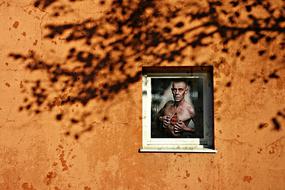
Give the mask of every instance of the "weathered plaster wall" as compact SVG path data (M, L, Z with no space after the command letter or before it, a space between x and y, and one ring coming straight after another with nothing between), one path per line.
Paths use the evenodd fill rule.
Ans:
M215 143L218 154L138 153L141 142L141 81L130 83L127 89L123 89L105 101L99 98L91 99L87 106L77 103L70 105L57 104L51 112L44 108L39 115L28 110L18 111L25 97L30 96L29 91L23 91L29 84L25 80L38 79L47 80L47 73L43 71L33 72L25 68L23 62L8 57L10 53L26 53L30 50L36 51L41 59L49 61L64 61L64 56L71 46L79 49L82 45L79 40L68 44L59 36L53 40L44 37L47 32L46 24L53 23L76 22L90 17L99 18L110 5L107 1L103 7L98 1L87 1L72 3L68 1L58 1L54 4L65 2L73 12L64 14L59 17L51 17L55 9L36 8L32 0L17 0L5 1L1 0L0 5L0 49L0 167L0 189L22 189L27 190L56 189L80 189L84 190L95 189L205 189L264 189L280 190L285 189L285 162L284 109L285 84L284 75L284 51L280 44L285 43L282 32L269 44L261 40L253 44L250 40L251 31L245 33L230 43L225 51L225 45L219 41L219 34L212 36L213 43L209 46L186 49L186 56L169 63L162 62L162 65L182 65L207 64L214 65L215 99ZM55 119L58 113L69 113L72 117L90 110L91 115L86 122L94 127L83 133L84 129L74 121L72 125L66 120L59 121ZM138 61L130 72L140 71L142 65L152 65L147 61ZM196 1L176 1L177 5L191 3ZM266 50L265 56L259 56L258 52L261 48ZM268 77L274 72L280 77ZM273 123L272 118L277 119L279 125ZM106 77L117 77L107 73ZM230 9L230 5L228 1L225 6Z

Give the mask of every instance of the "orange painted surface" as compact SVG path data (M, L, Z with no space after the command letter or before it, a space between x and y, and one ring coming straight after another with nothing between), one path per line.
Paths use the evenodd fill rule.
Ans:
M218 154L143 153L138 153L142 140L141 97L141 80L130 82L127 87L115 92L107 99L97 97L93 98L85 105L78 102L67 104L61 103L71 94L77 96L78 90L85 85L81 83L60 94L46 83L42 82L53 104L53 109L49 111L48 107L44 102L39 114L31 111L34 107L20 111L20 107L25 105L25 98L33 97L30 84L27 80L49 81L49 73L44 70L33 72L25 67L29 60L16 60L8 55L14 53L26 54L31 50L37 53L38 58L46 61L65 63L65 57L72 47L90 51L97 51L80 40L67 42L65 38L71 31L59 35L54 38L45 38L49 31L47 25L73 22L80 23L88 18L97 19L101 18L111 6L110 2L102 3L90 0L81 2L58 1L45 8L43 3L35 7L32 0L0 1L0 50L0 167L0 190L16 189L33 190L52 189L56 190L75 189L89 190L99 189L260 189L285 190L285 138L284 134L285 126L285 98L284 33L264 31L266 35L276 34L275 39L269 44L264 37L258 41L251 37L254 31L248 31L232 40L226 45L222 43L219 33L204 39L203 43L209 41L213 42L206 46L188 47L183 50L185 55L162 61L160 65L214 65L215 143ZM132 48L126 46L123 51L127 63L134 66L125 70L132 76L139 71L143 65L151 65L158 59L141 52L143 59L135 61ZM126 80L115 64L115 72L110 73L107 67L101 70L95 85L97 89L104 89L106 81ZM220 9L240 11L240 19L246 19L250 11L254 16L265 17L267 13L261 11L261 5L250 9L244 5L238 5L232 9L230 2L225 1ZM208 1L186 1L177 0L172 6L187 10L201 6L197 11L203 11ZM172 32L178 32L184 28L198 26L203 20L197 20L179 25ZM170 51L177 46L171 45L166 49L165 44L161 43L161 47L148 47L150 52L162 53L166 50ZM167 23L162 19L157 21L160 25L171 26L187 19L179 16ZM274 1L273 8L285 6L281 1ZM185 39L193 39L196 33L186 33ZM78 61L71 60L66 62L66 68ZM166 6L161 2L160 10L162 15ZM221 16L220 21L222 23L230 16ZM153 15L152 9L148 8L145 14ZM207 32L213 30L215 26L211 27L201 30ZM277 10L273 13L277 18L281 12ZM103 29L111 32L112 25ZM95 23L91 22L86 25L87 28ZM99 53L109 51L107 46L106 48ZM176 45L185 43L179 40ZM62 2L65 8L59 8ZM106 40L115 40L108 36ZM92 37L96 44L97 37ZM238 23L247 25L246 21ZM129 33L127 28L122 31ZM60 86L59 82L53 83Z

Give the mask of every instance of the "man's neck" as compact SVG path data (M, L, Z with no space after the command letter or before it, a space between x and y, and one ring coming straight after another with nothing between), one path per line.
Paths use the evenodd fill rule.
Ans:
M178 107L183 104L185 100L184 99L180 101L174 101L174 106L177 107Z

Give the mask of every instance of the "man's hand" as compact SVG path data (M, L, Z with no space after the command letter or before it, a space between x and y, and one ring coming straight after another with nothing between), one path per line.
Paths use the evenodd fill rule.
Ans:
M180 120L180 121L177 122L174 126L174 132L177 133L184 131L188 131L189 132L193 131L193 129L186 126L184 122Z
M170 116L161 116L160 119L162 121L163 125L164 128L168 128L170 125L170 120L171 120Z

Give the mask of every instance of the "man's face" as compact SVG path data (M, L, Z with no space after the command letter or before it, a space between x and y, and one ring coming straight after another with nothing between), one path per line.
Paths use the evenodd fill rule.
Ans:
M171 91L172 90L173 97L175 102L179 102L185 99L184 98L184 97L188 90L188 88L185 82L173 82L172 87Z

